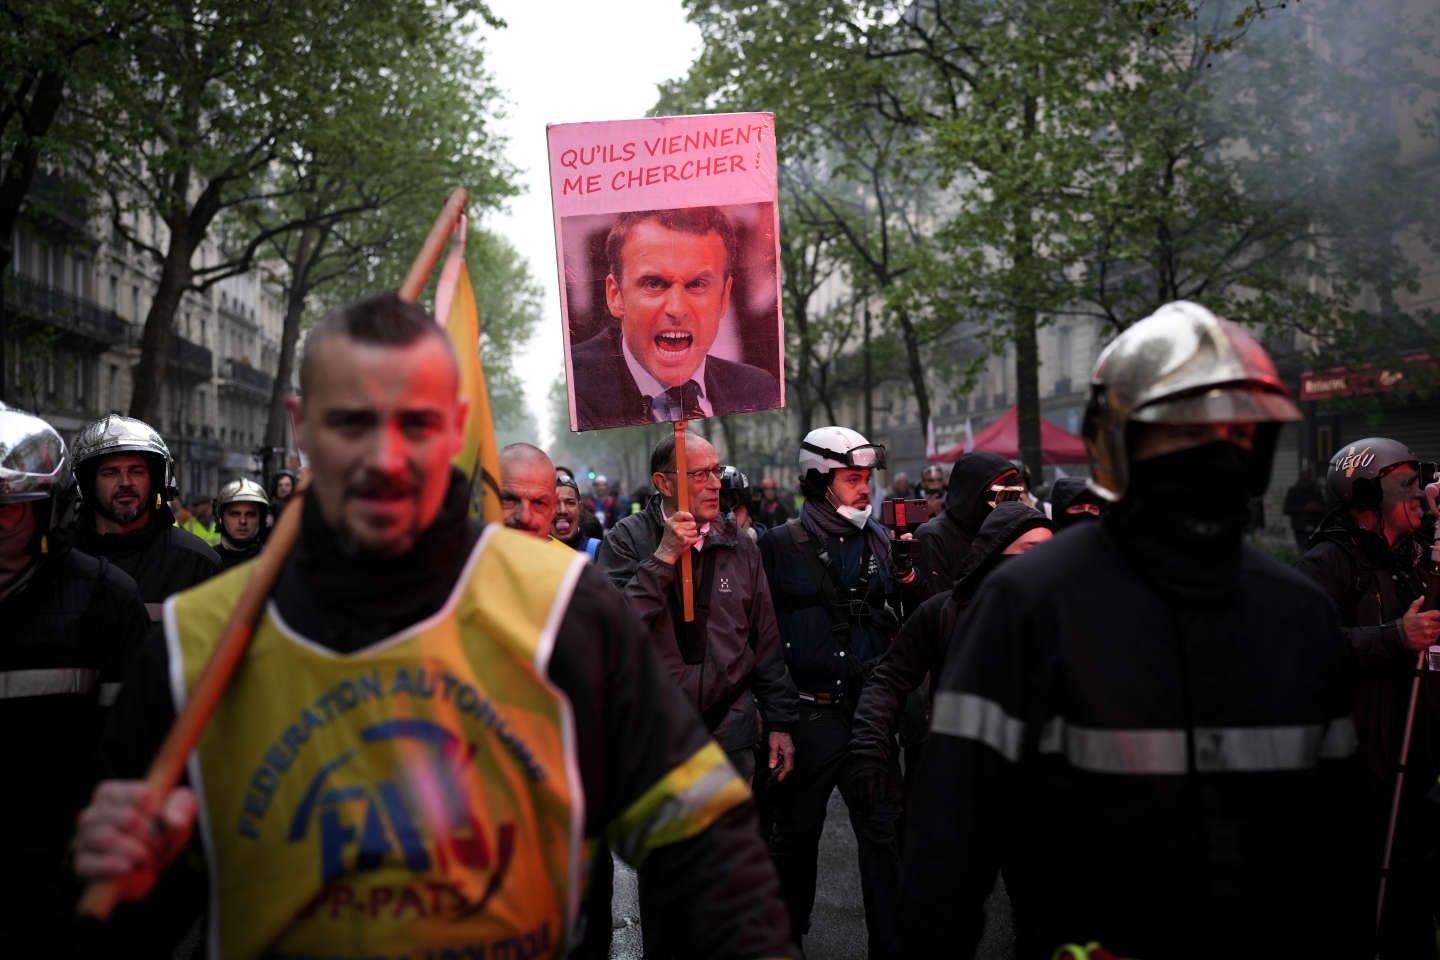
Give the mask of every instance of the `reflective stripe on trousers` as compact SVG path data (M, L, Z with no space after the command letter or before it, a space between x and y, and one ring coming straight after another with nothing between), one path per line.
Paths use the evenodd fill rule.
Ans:
M1324 724L1194 728L1195 768L1201 772L1263 772L1306 769L1321 760L1342 758L1354 754L1358 742L1353 719L1348 715ZM1060 754L1076 768L1099 773L1151 775L1182 774L1186 771L1186 732L1182 729L1109 729L1078 726L1057 717L1044 724L1036 750L1042 754ZM1025 722L1008 714L999 703L973 694L943 691L936 696L931 727L935 732L982 742L1014 763L1020 757L1025 729Z

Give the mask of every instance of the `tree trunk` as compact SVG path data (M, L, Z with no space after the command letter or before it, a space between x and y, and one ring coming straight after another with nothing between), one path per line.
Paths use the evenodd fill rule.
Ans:
M1015 360L1019 453L1037 483L1041 475L1043 460L1041 442L1038 376L1039 360L1036 316L1031 313L1018 322L1015 332L1016 355Z
M283 464L270 463L274 451L284 445L288 414L286 405L294 370L296 350L305 303L310 287L310 272L322 240L321 228L308 224L302 230L297 242L295 259L291 266L291 280L287 292L286 312L283 324L278 364L273 385L265 437L266 451L266 475L270 475Z
M1019 452L1023 461L1037 482L1041 476L1042 462L1038 376L1039 360L1037 334L1038 316L1034 307L1023 306L1014 333L1016 347L1017 425ZM1013 260L1016 278L1023 284L1034 268L1034 238L1029 219L1029 209L1015 208L1011 214L1014 236ZM1027 95L1023 103L1022 140L1027 142L1033 137L1037 122L1038 102L1034 95ZM1014 299L1023 304L1023 295Z
M168 344L174 317L192 278L191 256L194 248L186 235L185 216L171 218L169 244L155 295L146 318L142 334L140 359L136 368L129 415L144 421L164 433L156 422L164 380L168 366Z
M918 335L907 311L899 309L895 316L900 328L905 349L908 373L915 393L920 430L923 437L927 425L930 421L931 411L928 389L925 379L925 367L921 353L921 346Z

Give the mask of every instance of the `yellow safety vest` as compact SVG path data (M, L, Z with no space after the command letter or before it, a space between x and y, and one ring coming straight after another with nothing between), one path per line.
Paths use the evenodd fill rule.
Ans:
M201 829L211 876L211 957L251 957L269 953L315 958L561 957L572 944L588 854L582 843L584 808L569 700L546 677L559 620L585 561L583 554L563 553L530 536L488 526L444 608L428 620L354 654L338 654L288 628L272 604L189 765L191 780L201 797ZM183 703L253 568L247 563L168 601L165 619L178 705Z
M195 535L213 547L221 542L221 534L215 526L208 526L196 516L193 515L182 524L177 522L177 526Z

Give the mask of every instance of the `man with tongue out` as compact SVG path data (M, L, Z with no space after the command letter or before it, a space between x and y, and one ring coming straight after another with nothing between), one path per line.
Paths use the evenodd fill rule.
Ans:
M579 429L699 418L777 406L780 392L776 378L760 368L708 355L730 302L736 259L735 231L725 214L716 207L630 212L619 215L606 240L608 272L605 282L606 309L619 323L575 347L571 357Z

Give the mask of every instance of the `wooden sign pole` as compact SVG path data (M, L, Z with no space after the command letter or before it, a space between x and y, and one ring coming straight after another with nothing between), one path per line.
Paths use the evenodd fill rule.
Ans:
M674 422L675 438L675 470L677 510L686 512L690 511L685 437L688 422L684 420ZM683 618L686 623L694 621L693 578L692 551L688 547L681 556L681 577Z

